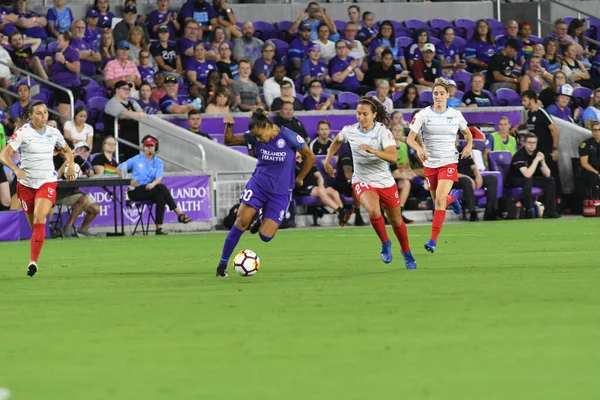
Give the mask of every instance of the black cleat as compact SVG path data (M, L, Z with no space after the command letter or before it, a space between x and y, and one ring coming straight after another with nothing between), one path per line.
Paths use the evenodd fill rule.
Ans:
M217 268L216 271L216 277L227 277L228 275L226 270L227 266L225 265L220 264Z
M402 218L404 223L408 225L409 224L413 224L414 222L414 220L412 220L406 217L402 214Z
M261 219L263 214L262 209L255 215L259 215L258 216L251 225L250 228L250 232L251 234L255 234L259 231L261 224Z
M29 263L27 270L27 276L32 277L37 273L38 269L38 267L36 263L32 261L32 262Z
M355 212L355 216L354 225L357 226L365 226L366 224L363 219L360 213L361 212Z

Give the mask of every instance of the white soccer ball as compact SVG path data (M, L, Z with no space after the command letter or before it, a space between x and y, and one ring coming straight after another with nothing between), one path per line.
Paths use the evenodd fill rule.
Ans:
M79 164L75 163L74 166L74 171L77 178L81 177L83 173Z
M233 262L235 271L241 276L250 276L255 275L258 271L260 267L260 260L258 256L254 251L250 250L243 250L236 255Z

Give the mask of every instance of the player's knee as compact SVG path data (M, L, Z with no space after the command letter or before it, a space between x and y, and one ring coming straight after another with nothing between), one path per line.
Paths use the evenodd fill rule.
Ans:
M262 241L265 242L269 242L275 237L273 236L269 236L265 235L261 232L259 232L259 236Z
M447 207L446 200L447 199L438 197L435 201L435 209L440 210L446 209Z
M234 224L238 229L244 230L248 229L248 228L250 224L250 220L240 216L238 216L235 221Z
M380 210L378 209L368 209L367 212L369 216L369 218L373 219L377 219L382 215Z

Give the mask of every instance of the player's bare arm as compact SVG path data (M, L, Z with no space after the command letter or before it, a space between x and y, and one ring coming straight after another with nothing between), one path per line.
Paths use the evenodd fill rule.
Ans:
M243 135L237 135L233 134L233 130L232 129L234 124L234 120L231 116L223 119L225 125L224 136L224 143L229 146L242 145L246 145L246 140Z
M336 173L336 171L331 164L331 160L337 153L340 148L342 143L338 135L333 140L330 146L325 160L324 161L324 167L325 171L329 176L334 177Z
M417 153L418 158L422 161L426 161L428 159L428 155L422 145L418 143L416 139L418 134L415 131L411 130L410 131L406 141L407 145L414 149Z
M461 153L461 158L467 158L471 156L472 147L473 143L473 137L469 129L468 128L462 131L461 131L467 143L466 144L463 149Z
M0 162L12 170L15 174L18 179L22 179L26 178L26 174L24 170L21 169L17 166L14 163L11 159L11 157L15 150L11 146L7 145L2 150L0 153Z
M365 151L374 155L390 163L395 162L397 158L397 152L395 146L390 146L386 147L383 151L381 150L377 150L365 144L361 144L358 148L360 150Z

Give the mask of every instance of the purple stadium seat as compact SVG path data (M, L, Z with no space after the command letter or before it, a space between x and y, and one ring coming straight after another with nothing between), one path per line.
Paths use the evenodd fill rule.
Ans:
M288 32L292 25L293 25L293 21L285 20L281 21L280 21L275 24L279 32L279 39L280 39L288 43L290 43L293 38L295 35Z
M534 35L529 35L529 40L535 44L540 43L543 41L538 37Z
M493 151L488 154L489 165L491 170L500 172L502 175L503 181L506 182L507 175L512 161L512 154L508 151ZM504 195L512 199L519 199L522 195L522 188L504 188ZM535 187L532 190L532 194L535 199L542 194L542 189Z
M522 106L522 101L520 95L515 91L511 89L507 88L501 88L496 91L496 96L499 102L498 106Z
M567 25L571 25L570 24L573 20L577 18L578 17L570 16L566 16L561 18Z
M433 104L432 91L428 90L423 90L419 95L419 107L426 107L432 104Z
M464 38L457 36L456 35L453 41L453 45L454 43L458 48L461 54L463 53L466 46L467 41Z
M410 47L413 43L414 42L412 38L405 36L401 36L396 38L399 40L397 40L399 45L404 48L406 48Z
M338 96L337 100L343 110L344 109L351 109L351 110L355 109L360 99L360 96L352 92L342 92L338 94Z
M462 90L460 91L466 92L470 90L470 87L471 73L464 71L458 71L453 74L453 79L457 84L457 89Z
M449 21L443 19L439 19L436 18L429 20L429 24L432 31L432 35L441 39L442 39L442 35L445 28L450 27L454 28L453 24Z
M266 41L270 43L271 43L275 46L276 56L275 56L277 60L281 61L283 57L287 55L287 53L289 46L285 41L278 39L272 38Z
M457 90L455 94L455 98L462 100L463 96L464 96L464 92L463 92L459 90Z
M370 91L366 93L366 96L375 96L377 95L377 91Z
M593 92L591 89L584 87L578 87L573 89L573 96L577 101L579 106L586 108L589 106L590 101L590 97L591 97Z
M485 89L482 89L482 93L484 93L488 95L492 101L492 105L494 106L498 106L500 105L496 96L491 92Z
M334 24L340 35L343 35L344 29L345 29L346 21L338 20L333 20Z
M485 141L483 140L478 139L474 139L472 148L480 151L483 153L485 146ZM463 147L467 144L466 139L460 139L458 142L459 147Z
M485 18L485 19L489 24L493 31L497 31L495 30L501 31L505 31L505 28L504 24L496 19L492 18Z
M47 51L52 53L56 53L58 46L57 42L52 42L47 45Z
M254 36L264 41L274 38L279 38L280 36L278 29L272 24L268 22L262 21L254 21L253 23L255 31Z
M439 39L433 36L430 36L430 43L434 44L434 46L438 46L443 42Z
M305 98L305 96L299 93L296 93L296 98L301 102L303 102Z
M395 102L401 98L403 93L404 92L400 90L392 93L392 101Z
M429 26L423 21L415 19L408 19L404 21L404 24L407 29L409 29L411 35L416 30L420 29L424 29L428 31L429 33Z
M398 33L399 32L407 31L406 27L400 22L393 20L386 20L389 22L393 25L395 33L396 38L397 37L399 36ZM380 26L382 21L381 21L377 24Z
M454 21L454 25L457 29L456 35L466 39L468 40L467 31L473 32L474 31L476 27L476 23L472 20L464 18L459 18Z

